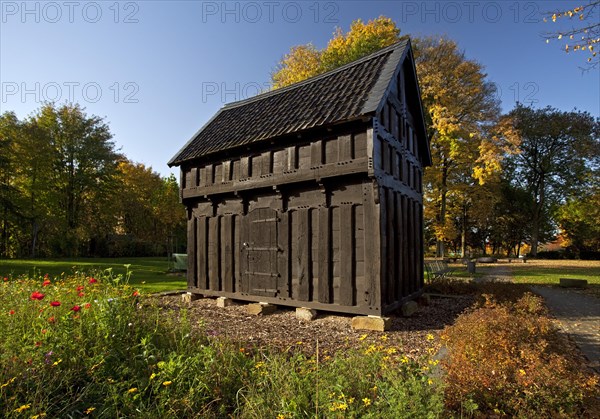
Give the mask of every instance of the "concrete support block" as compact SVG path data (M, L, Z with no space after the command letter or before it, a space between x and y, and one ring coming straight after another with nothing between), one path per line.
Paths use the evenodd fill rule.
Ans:
M391 326L391 318L387 317L371 316L357 316L357 317L352 318L351 328L355 330L364 330L381 331L385 331L390 330Z
M308 321L313 321L317 316L317 311L313 309L307 308L301 307L303 308L296 308L296 316L299 320Z
M402 305L400 310L403 317L409 317L413 315L418 309L418 304L414 301L408 301Z
M225 308L230 306L234 304L234 302L232 299L225 297L219 297L216 299L216 303L217 307L221 308Z
M247 310L248 314L255 315L266 315L274 313L277 309L277 306L266 303L254 303L247 306Z
M200 294L196 294L188 292L187 292L183 294L182 295L182 299L184 303L190 303L192 302L200 299L204 297Z

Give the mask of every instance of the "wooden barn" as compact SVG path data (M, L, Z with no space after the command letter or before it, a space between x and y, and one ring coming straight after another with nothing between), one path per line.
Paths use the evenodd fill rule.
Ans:
M337 69L299 83L227 105L217 112L168 163L181 168L181 199L188 212L188 290L193 294L357 314L380 316L395 310L403 303L420 295L423 284L423 229L422 182L423 168L431 163L411 44L406 40Z

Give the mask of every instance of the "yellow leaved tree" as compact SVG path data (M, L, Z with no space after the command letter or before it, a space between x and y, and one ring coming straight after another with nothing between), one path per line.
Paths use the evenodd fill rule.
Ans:
M459 244L464 255L472 212L491 211L490 200L485 198L486 205L476 209L481 201L481 196L493 194L494 188L486 187L485 191L476 190L498 178L504 153L515 148L505 130L511 125L499 123L499 107L494 84L489 82L482 66L475 61L467 59L454 42L446 38L413 38L417 70L427 120L429 127L428 133L431 144L433 165L426 170L424 179L425 195L425 222L431 235L437 242L437 255L442 256L445 252L445 244L450 242ZM391 19L383 16L365 23L360 20L353 21L347 33L338 28L325 49L319 51L311 44L294 47L281 61L272 75L272 88L280 88L341 66L399 41L401 31Z

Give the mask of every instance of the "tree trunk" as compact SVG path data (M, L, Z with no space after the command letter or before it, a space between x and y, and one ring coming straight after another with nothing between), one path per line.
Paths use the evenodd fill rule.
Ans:
M531 256L536 257L538 252L538 247L540 231L540 223L545 202L545 188L544 179L541 175L538 187L538 192L535 198L532 225L531 250L530 252Z
M30 254L31 258L35 258L36 256L37 241L38 237L39 227L37 221L34 219L32 222L32 239L31 250Z

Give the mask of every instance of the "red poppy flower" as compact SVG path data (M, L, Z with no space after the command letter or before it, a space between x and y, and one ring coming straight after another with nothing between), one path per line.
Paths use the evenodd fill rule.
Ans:
M77 305L73 306L71 309L72 311L77 312L81 310L81 306Z
M15 311L14 310L10 310L9 313L9 315L14 315L15 313Z
M38 340L35 344L36 347L40 347L42 344L43 343L39 341Z
M6 277L4 277L3 280L4 281L6 281L4 282L8 281L8 278Z
M139 296L139 292L137 290L133 292L132 296L135 297Z
M58 301L53 301L49 304L53 307L57 307L61 305L62 304Z
M42 285L43 287L51 285L51 281L47 279L43 281Z
M76 289L77 292L78 290L78 292L84 289L84 286L83 285L79 285Z
M94 278L93 277L89 279L89 284L93 284L99 282Z
M36 291L32 293L30 298L33 300L42 300L45 296L45 295L37 291Z
M84 306L84 308L89 309L91 307L91 303L86 303Z
M52 316L48 318L48 322L50 323L54 323L55 322L55 318L56 317Z
M79 297L83 297L85 294L83 292L79 292L78 295Z

